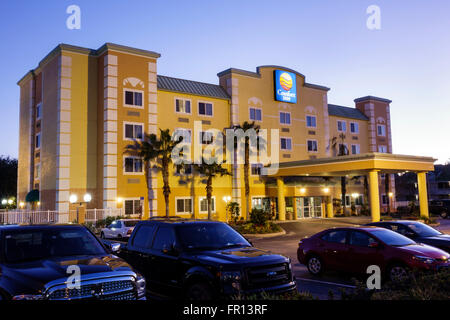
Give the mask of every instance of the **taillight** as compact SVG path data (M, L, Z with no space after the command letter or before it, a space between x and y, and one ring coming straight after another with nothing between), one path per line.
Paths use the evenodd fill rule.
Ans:
M130 235L131 235L131 234L133 230L132 229L128 229L127 234Z

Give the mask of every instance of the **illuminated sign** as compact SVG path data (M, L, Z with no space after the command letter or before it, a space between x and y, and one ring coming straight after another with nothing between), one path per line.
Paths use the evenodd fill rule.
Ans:
M274 70L275 90L275 100L285 102L293 103L297 103L297 96L296 77L294 73L289 72L281 70Z

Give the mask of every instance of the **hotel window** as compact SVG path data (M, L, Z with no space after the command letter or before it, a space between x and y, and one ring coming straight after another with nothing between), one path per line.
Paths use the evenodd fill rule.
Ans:
M176 201L176 213L179 214L188 214L192 213L192 198L188 197L189 198L177 198Z
M281 142L280 144L281 150L291 150L292 148L292 139L290 138L281 138L280 141Z
M207 213L208 211L208 207L207 198L205 197L200 197L199 200L200 213ZM215 212L215 197L212 197L211 200L211 212Z
M127 199L129 200L124 200L124 204L125 212L126 215L139 214L141 214L141 207L140 200L138 199Z
M125 173L142 173L142 161L140 158L132 157L126 157L124 158L125 166Z
M383 145L379 145L381 146L378 146L378 152L381 153L387 153L387 147Z
M140 91L127 89L125 90L124 91L124 104L127 106L138 107L142 107L143 105L143 95L142 91Z
M40 164L36 164L35 169L35 173L34 171L35 178L36 180L40 180L41 168Z
M352 154L359 154L360 152L360 145L358 144L352 144L351 147Z
M211 144L213 141L213 136L212 132L207 132L201 131L200 134L200 140L202 144Z
M355 205L359 206L363 205L363 195L358 195L355 199Z
M36 120L39 120L41 117L42 109L42 105L40 102L36 107Z
M249 108L249 116L250 120L257 121L262 121L262 110L257 108Z
M384 193L382 196L382 204L384 205L388 204L388 198Z
M306 126L309 128L316 128L317 124L316 126L316 116L312 116L308 115L306 117Z
M280 124L290 125L291 123L290 113L288 112L281 112L279 113L280 117Z
M263 199L265 198L261 197L252 197L251 203L252 207L253 208L258 209L262 209L263 207Z
M183 137L183 139L182 143L191 143L191 130L182 128L177 128L174 133L175 134L179 137Z
M142 139L143 135L143 126L142 124L124 123L124 138L127 139Z
M191 114L191 102L190 100L182 99L177 99L179 98L175 99L175 109L177 113Z
M350 131L351 133L355 133L355 134L359 133L359 127L358 123L352 122L350 124Z
M386 136L386 129L385 125L377 125L377 132L378 136Z
M346 132L346 121L341 120L337 120L337 128L339 132Z
M182 164L180 165L176 165L176 173L178 174L182 174L187 175L192 174L192 165L190 164Z
M198 104L198 111L199 115L213 116L213 107L212 103L200 102Z
M35 148L38 149L40 148L41 144L41 136L39 132L36 136L35 144Z
M307 144L308 152L317 152L318 150L318 145L317 140L307 140Z
M251 175L256 176L262 175L261 174L261 170L263 166L262 164L251 164Z

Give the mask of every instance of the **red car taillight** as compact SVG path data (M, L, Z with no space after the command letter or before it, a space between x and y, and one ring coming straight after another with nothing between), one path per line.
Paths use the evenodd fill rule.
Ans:
M132 229L128 229L127 234L127 235L131 235L133 230Z

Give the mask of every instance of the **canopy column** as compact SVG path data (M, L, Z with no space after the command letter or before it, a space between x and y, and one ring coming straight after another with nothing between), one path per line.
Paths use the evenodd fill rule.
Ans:
M419 200L420 212L420 216L423 217L429 218L428 198L427 193L427 191L426 172L418 172L417 175L418 186Z
M377 222L380 221L380 204L379 193L378 172L380 170L373 170L369 171L369 189L370 207L372 219L373 222Z
M286 213L285 194L285 188L284 181L282 177L277 177L277 188L278 208L279 221L284 221L286 218Z

